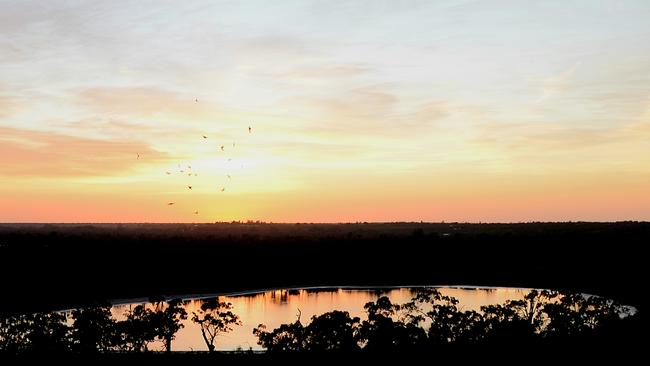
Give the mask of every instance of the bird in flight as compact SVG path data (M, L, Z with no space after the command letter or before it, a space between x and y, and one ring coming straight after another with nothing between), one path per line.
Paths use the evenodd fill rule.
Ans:
M197 215L199 214L199 211L195 211L194 214Z
M170 202L166 205L170 206L176 204L174 202Z
M137 159L140 159L140 155L139 152L137 155Z
M207 136L206 135L202 135L203 138L206 139L207 139Z
M221 145L220 147L221 151L226 151L224 149L224 145Z
M223 187L219 190L222 192L226 191L225 190L225 187Z
M171 172L167 171L166 173L167 175L171 175Z
M250 125L248 128L248 132L251 133L252 133L252 128Z
M197 99L196 97L195 102L198 103L198 98Z
M189 185L187 186L189 190L192 190L192 187L193 186Z

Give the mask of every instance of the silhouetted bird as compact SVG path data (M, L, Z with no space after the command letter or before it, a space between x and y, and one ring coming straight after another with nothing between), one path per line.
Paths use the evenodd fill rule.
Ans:
M225 187L223 187L219 190L222 192L226 191L225 190Z
M166 205L170 206L176 204L174 202L170 202Z
M137 159L141 158L140 157L140 154L137 154Z
M252 128L250 125L248 128L248 132L251 133L252 133Z
M188 189L192 190L192 186L188 186L190 185L186 186L188 187Z
M167 171L166 173L167 175L171 175L171 172Z
M222 151L226 151L224 149L224 145L221 145L220 148Z
M201 136L205 139L207 139L207 136L205 135Z
M195 211L194 214L197 215L199 214L199 211Z
M198 103L198 98L197 99L196 97L195 102Z

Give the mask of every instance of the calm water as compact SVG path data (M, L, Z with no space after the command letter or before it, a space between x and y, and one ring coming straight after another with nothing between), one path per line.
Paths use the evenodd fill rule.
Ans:
M222 350L248 349L261 350L261 346L257 345L257 338L252 335L253 328L264 323L270 330L284 323L293 323L296 319L299 308L301 312L301 322L307 325L313 315L319 315L334 310L348 311L350 315L365 318L363 308L364 304L375 300L381 296L388 296L393 303L401 304L410 300L415 292L409 288L377 289L340 289L276 290L243 295L219 296L220 300L232 303L234 312L241 317L242 325L237 327L230 333L221 335L216 342L217 349ZM466 288L444 287L439 289L442 294L455 297L460 301L459 306L464 310L478 310L483 305L503 303L510 299L521 299L530 290L507 288ZM178 332L171 348L177 351L208 350L202 338L199 326L190 320L192 312L199 310L202 300L196 298L189 300L185 307L189 318L183 322L185 327ZM115 305L112 310L114 315L119 318L131 307L141 304L141 301L125 304ZM151 343L149 349L162 349L162 343Z

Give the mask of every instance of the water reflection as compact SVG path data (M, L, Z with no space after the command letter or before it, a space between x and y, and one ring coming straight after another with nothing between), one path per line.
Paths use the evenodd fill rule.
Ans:
M388 296L393 303L406 303L413 297L415 291L410 288L375 288L371 289L331 288L320 288L318 289L287 289L229 296L220 296L218 300L232 303L234 313L240 317L242 324L229 333L221 335L215 342L216 350L229 350L242 349L262 350L261 346L257 345L257 339L252 332L253 328L263 323L270 329L277 327L284 323L293 323L299 315L303 322L309 322L312 316L321 314L334 310L348 311L352 317L357 316L365 320L364 303L377 300L381 296ZM445 287L438 290L444 295L458 298L461 310L480 310L480 306L503 303L508 300L522 299L529 289L499 288L467 288ZM190 320L192 312L198 312L203 302L207 297L186 300L183 306L189 315L188 319L183 321L184 327L176 334L176 338L172 344L172 351L208 350L201 336L200 326ZM143 302L114 305L112 312L116 318L123 319L125 312ZM162 343L152 343L149 349L162 349Z

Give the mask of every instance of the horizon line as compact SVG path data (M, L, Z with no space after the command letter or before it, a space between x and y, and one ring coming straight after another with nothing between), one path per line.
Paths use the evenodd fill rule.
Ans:
M268 225L355 225L388 224L454 224L477 225L499 225L534 224L605 224L628 223L650 223L650 221L644 220L624 220L602 221L573 220L559 221L539 221L535 220L527 221L375 221L321 222L294 222L251 220L234 220L230 221L196 222L44 222L0 222L0 226L9 225L220 225L259 225L263 224Z

